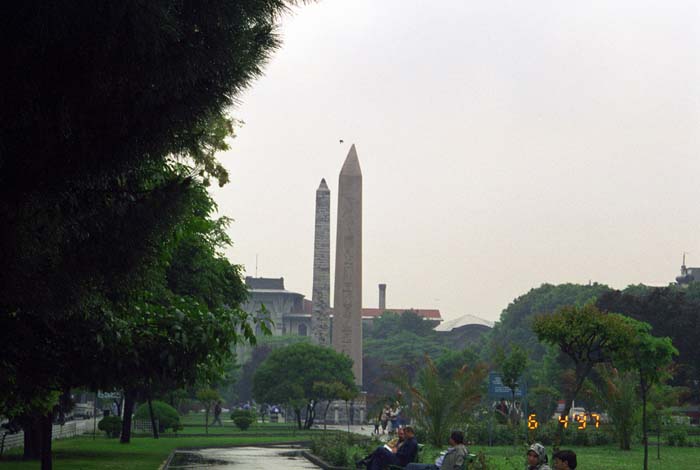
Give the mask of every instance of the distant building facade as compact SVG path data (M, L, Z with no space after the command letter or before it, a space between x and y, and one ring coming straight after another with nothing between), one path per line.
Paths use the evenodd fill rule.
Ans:
M311 301L305 298L303 294L286 290L284 286L284 278L266 278L249 276L244 279L249 292L249 299L243 306L243 310L251 314L257 314L262 311L263 305L273 323L272 334L276 336L288 334L294 335L307 336L311 335L311 321L313 305ZM425 319L439 322L443 321L439 309L415 309L411 308L399 309L362 308L362 315L363 327L370 326L375 318L379 318L384 312L399 314L406 312L412 312ZM331 336L332 334L332 308L331 310Z
M686 267L684 258L684 262L681 267L681 271L680 275L675 278L677 283L682 286L686 286L692 282L700 281L700 267Z
M272 328L273 335L294 334L306 336L310 333L310 301L306 300L302 294L286 290L284 286L284 278L274 278L246 277L245 282L249 292L249 299L243 306L243 310L251 314L257 314L262 312L263 306L273 323Z

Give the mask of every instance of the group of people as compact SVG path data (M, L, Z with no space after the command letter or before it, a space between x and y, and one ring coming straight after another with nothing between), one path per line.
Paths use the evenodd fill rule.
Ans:
M422 464L416 462L419 448L413 427L407 426L397 428L397 436L375 450L369 455L357 463L358 468L364 467L368 470L383 470L393 465L403 467L407 470L461 470L469 453L464 442L464 434L460 431L453 431L448 441L450 447L441 453L434 464Z
M383 445L378 447L369 455L357 463L358 468L364 467L368 470L383 470L392 465L404 467L416 461L418 450L418 443L415 437L415 432L414 428L410 426L398 427L396 430L397 436L393 438Z
M375 419L374 426L374 434L379 435L381 425L381 434L395 434L398 430L401 424L400 420L401 410L399 403L397 402L392 405L388 404L385 405L379 414Z
M505 423L509 422L517 426L523 416L523 412L520 403L516 401L510 405L503 397L500 401L495 404L494 409L498 422L506 424Z
M538 443L531 445L527 452L527 470L575 470L577 466L577 458L575 452L571 450L561 450L554 453L552 458L553 460L553 469L548 464L548 460L545 447Z
M417 463L418 445L413 427L407 426L403 428L398 428L396 437L376 449L369 455L357 463L358 468L364 467L368 470L384 470L392 466L402 467L406 470L461 470L464 466L465 460L469 457L469 452L465 444L465 438L462 431L453 431L448 440L449 447L439 455L433 464ZM568 450L561 450L553 454L553 468L549 466L545 447L538 442L530 446L526 454L526 470L575 470L577 466L577 458L575 452Z

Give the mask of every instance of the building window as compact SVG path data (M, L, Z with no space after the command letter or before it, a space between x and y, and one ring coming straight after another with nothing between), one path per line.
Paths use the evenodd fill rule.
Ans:
M298 334L301 336L307 336L307 328L305 324L303 323L298 325Z

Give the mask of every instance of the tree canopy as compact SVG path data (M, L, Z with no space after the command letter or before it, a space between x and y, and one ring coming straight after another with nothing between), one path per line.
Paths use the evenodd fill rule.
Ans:
M693 390L695 381L700 379L700 350L697 346L697 339L700 335L700 283L694 282L686 288L675 286L659 288L640 286L632 286L622 291L611 291L601 296L596 304L602 309L618 312L651 325L650 333L657 337L669 337L678 350L677 365L671 383L677 386L686 386ZM694 400L700 400L700 396L696 396Z
M519 345L528 352L533 361L539 361L545 353L545 348L538 340L532 329L532 323L535 316L552 314L558 309L565 306L582 306L587 303L595 300L604 293L610 290L607 286L596 283L589 285L567 284L558 285L544 284L514 299L502 312L499 321L495 324L490 336L489 347L484 349L482 359L494 358L499 348L508 350L512 345Z
M352 369L352 361L349 357L330 348L304 343L300 343L274 350L257 369L253 378L253 394L257 401L272 404L286 403L292 405L301 429L301 409L305 406L307 412L304 427L309 429L313 423L316 403L321 399L338 398L329 396L332 391L354 391L355 387ZM341 386L321 386L320 383L329 384L340 384Z
M108 347L125 342L116 335L127 332L132 320L156 326L160 332L140 339L155 343L170 334L187 338L194 351L202 344L191 339L198 326L183 324L183 319L208 321L214 306L226 301L234 314L238 289L236 268L211 258L199 241L192 238L178 245L182 221L196 209L192 195L213 178L224 184L228 176L214 154L225 147L234 127L226 109L261 71L262 65L279 43L274 29L279 16L294 0L225 1L165 0L145 3L128 0L120 2L25 2L0 7L0 36L5 47L4 72L0 78L0 221L0 259L4 260L0 277L0 339L6 352L0 360L0 413L39 413L50 423L51 394L75 386L98 387L105 373L104 361ZM165 243L190 252L195 271L205 258L208 274L182 273L178 258L163 259L164 253L176 255ZM184 301L164 294L159 277L152 272L171 263L168 291L189 293ZM184 359L172 348L165 362ZM51 468L50 454L42 455L42 467ZM161 340L155 351L162 352L169 345ZM215 335L206 334L207 340L210 346Z
M558 346L562 352L571 360L574 370L573 384L565 389L566 395L565 405L561 416L567 417L575 398L595 365L610 362L616 354L626 350L635 332L627 318L619 314L602 312L591 302L580 307L572 306L562 307L553 314L537 316L533 323L533 331L541 341ZM557 446L561 435L563 424L559 428Z

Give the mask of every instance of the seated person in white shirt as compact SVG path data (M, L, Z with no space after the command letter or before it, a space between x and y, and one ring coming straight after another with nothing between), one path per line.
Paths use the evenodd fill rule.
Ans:
M429 464L409 463L405 470L459 470L463 467L464 462L468 455L468 450L464 444L464 434L460 431L453 431L448 441L450 447L445 451L436 459L435 464Z

